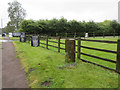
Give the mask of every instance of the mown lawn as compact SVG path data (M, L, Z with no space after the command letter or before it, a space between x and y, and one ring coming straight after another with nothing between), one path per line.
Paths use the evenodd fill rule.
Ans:
M10 40L13 40L18 39L19 41L20 37L10 37Z
M0 37L0 39L4 39L4 37Z
M66 63L65 60L64 50L59 53L53 51L56 50L57 52L57 49L50 48L53 50L49 50L39 47L31 47L29 43L20 43L19 41L15 41L14 43L16 50L18 59L19 57L25 70L27 79L28 79L29 85L29 87L34 88L75 88L117 88L118 86L118 74L113 72L91 64L85 63L81 61L76 59L75 65L74 63ZM82 44L87 45L89 45L88 44L92 46L115 50L116 48L116 46L112 45L104 47L102 44L98 46L96 45L97 43L82 42ZM106 57L106 56L111 59L115 59L115 58L114 54L113 56L111 55L109 56L104 53L102 54L101 52L101 56ZM90 51L92 50L86 51L87 50L82 50L82 52L86 52L92 54L96 54L96 52ZM88 59L88 57L86 57L82 56L82 58ZM108 64L105 65L107 65L113 67L114 67L114 65L112 66ZM93 60L96 61L93 59L89 58L89 60ZM105 64L101 61L98 63L102 63ZM65 40L61 41L64 42L64 41ZM64 47L64 46L65 45L61 46ZM97 61L99 60L95 60Z
M83 41L82 41L81 45L84 46L93 47L94 48L103 49L115 51L117 50L117 44L112 44L97 42ZM88 54L93 55L104 58L114 60L112 61L116 61L116 54L110 53L106 52L108 53L105 52L93 50L83 48L82 47L81 52ZM111 68L116 69L116 64L109 62L104 61L99 59L94 58L83 55L81 55L81 58L86 60L94 62L108 67ZM102 40L117 41L118 39L118 37L114 38L86 38L89 39L98 40ZM48 44L55 46L59 46L58 45L57 43L53 43L49 42ZM54 51L57 51L57 48L49 47L48 48ZM61 53L65 54L65 51L63 50L61 50ZM65 45L61 44L61 47L64 48L65 48ZM42 43L46 43L46 41L41 40ZM61 40L61 42L65 43L65 40ZM49 40L52 41L58 41L56 40ZM45 47L45 45L41 45L43 44L40 45ZM76 41L76 45L77 45L77 39ZM77 47L76 46L76 51L77 51ZM76 53L76 57L77 59L77 55Z

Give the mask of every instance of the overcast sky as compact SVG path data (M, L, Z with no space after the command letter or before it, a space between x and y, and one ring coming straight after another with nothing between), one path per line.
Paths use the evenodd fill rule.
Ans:
M108 20L117 20L118 16L118 1L120 0L17 0L18 2L22 4L22 6L26 11L27 15L25 19L31 19L35 20L44 19L61 18L62 16L67 19L69 20L73 20L74 19L78 21L83 21L83 20L87 21L94 20L95 22L99 22L103 21L107 19ZM11 2L15 0L1 0L0 3L0 19L3 19L3 26L5 26L8 21L9 21L7 9L8 9L8 2ZM1 21L0 23L1 25Z

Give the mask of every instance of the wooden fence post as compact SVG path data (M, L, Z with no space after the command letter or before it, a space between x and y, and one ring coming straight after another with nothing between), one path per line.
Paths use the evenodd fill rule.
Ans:
M67 39L65 41L65 61L68 62L75 62L75 40L71 40Z
M113 37L115 37L115 31L114 29Z
M77 58L80 59L81 46L81 38L82 37L78 38L78 47L77 54Z
M86 33L84 31L84 38L85 40L85 35Z
M118 72L120 72L120 39L118 39L117 46L117 57L116 70Z
M28 42L29 44L31 40L31 36L28 36Z
M60 52L60 35L58 38L58 52Z
M56 38L58 35L58 33L56 33Z
M95 32L93 32L93 38L95 38Z
M104 37L104 31L103 33L103 39Z
M46 47L48 50L48 36L47 34L46 41Z
M67 34L66 32L66 39L68 35Z
M74 38L76 38L76 31L74 34Z

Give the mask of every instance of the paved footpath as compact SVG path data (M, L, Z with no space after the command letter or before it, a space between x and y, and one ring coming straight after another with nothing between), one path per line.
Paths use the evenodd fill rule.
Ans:
M0 41L0 90L2 89L2 43Z
M2 49L3 47L2 52L2 88L28 88L27 79L26 81L25 73L23 69L19 59L17 57L16 59L16 54L13 43L11 42L3 42L2 45Z

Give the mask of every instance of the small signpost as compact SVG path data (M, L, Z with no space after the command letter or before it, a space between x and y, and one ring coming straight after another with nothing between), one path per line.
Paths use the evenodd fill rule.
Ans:
M25 33L22 33L20 36L20 42L26 42Z
M39 37L37 36L32 36L31 42L31 46L36 47L40 46L39 45Z
M73 38L72 40L68 39L65 41L65 61L69 63L70 62L75 62L75 40Z

